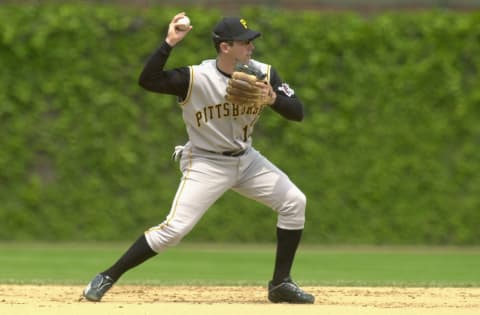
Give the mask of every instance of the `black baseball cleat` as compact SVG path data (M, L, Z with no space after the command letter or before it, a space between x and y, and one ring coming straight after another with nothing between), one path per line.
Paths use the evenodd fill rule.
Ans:
M304 304L313 304L315 300L314 296L310 294L305 292L295 283L290 278L286 278L282 283L275 285L272 284L272 281L269 282L268 289L268 298L270 302L275 303L281 303Z
M87 300L91 301L96 302L100 301L103 296L113 285L115 281L107 275L97 274L92 280L83 291L83 295Z

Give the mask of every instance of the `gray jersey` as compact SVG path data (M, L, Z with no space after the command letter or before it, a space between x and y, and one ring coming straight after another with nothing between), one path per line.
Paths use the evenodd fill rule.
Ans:
M213 152L240 151L251 147L251 135L255 124L264 106L249 104L233 104L225 100L226 90L229 78L220 72L216 66L216 60L204 60L200 65L190 66L190 84L187 96L181 104L183 109L183 117L191 145L196 148ZM250 62L267 74L267 81L270 77L270 66L253 60Z

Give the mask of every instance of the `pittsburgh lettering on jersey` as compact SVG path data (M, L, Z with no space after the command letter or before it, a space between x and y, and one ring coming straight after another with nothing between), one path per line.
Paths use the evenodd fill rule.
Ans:
M208 121L216 119L221 119L227 117L237 117L243 115L257 115L262 110L263 106L255 105L235 104L226 102L228 103L212 105L205 106L202 110L197 111L195 114L196 118L197 126L200 127L202 123L208 123Z

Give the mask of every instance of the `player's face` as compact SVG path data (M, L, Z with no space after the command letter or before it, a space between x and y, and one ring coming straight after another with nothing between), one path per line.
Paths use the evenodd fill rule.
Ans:
M232 47L231 52L232 54L235 59L245 63L248 63L252 56L252 54L255 48L253 41L247 40L243 40L245 41L234 41Z

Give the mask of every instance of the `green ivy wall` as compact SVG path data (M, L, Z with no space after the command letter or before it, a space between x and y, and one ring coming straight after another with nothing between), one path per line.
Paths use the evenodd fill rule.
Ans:
M256 59L273 64L305 104L306 116L302 123L286 121L272 111L266 111L257 125L254 141L255 146L290 175L308 197L305 242L349 244L480 244L480 14L443 11L388 13L366 17L351 13L288 12L251 7L242 12L251 27L264 33L256 43ZM168 22L178 9L170 7L141 8L71 4L67 5L1 5L0 13L0 240L131 240L145 229L162 221L167 214L181 175L171 156L173 146L187 141L180 110L173 97L146 92L136 82L146 59L163 40ZM265 207L228 192L210 210L187 239L194 241L234 241L265 242L274 240L275 215ZM221 16L219 12L192 7L187 11L195 28L174 51L166 67L194 64L215 54L210 38L211 28Z

